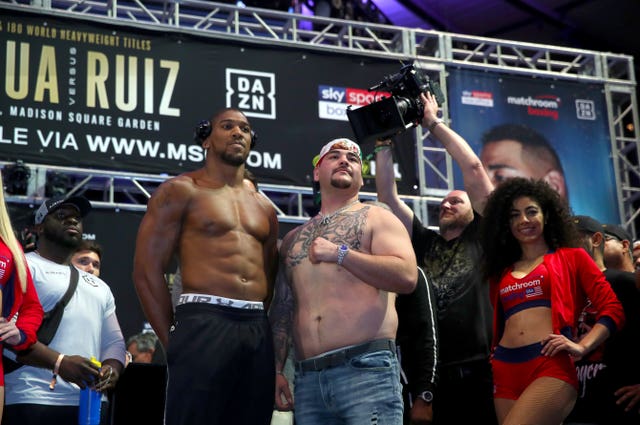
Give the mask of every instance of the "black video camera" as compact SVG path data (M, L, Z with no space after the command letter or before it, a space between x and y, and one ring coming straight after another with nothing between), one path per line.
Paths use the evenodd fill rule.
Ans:
M402 67L399 72L385 77L382 82L370 88L369 91L389 91L392 96L356 109L348 108L347 115L357 140L360 144L387 138L420 124L424 111L424 107L420 99L420 94L428 91L434 95L439 106L444 102L444 96L438 83L429 79L427 75L419 73L411 63Z

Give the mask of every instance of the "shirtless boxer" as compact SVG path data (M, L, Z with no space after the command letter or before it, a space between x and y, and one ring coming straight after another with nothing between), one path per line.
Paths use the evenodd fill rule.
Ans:
M277 246L278 224L275 211L266 198L243 184L245 162L251 149L252 131L246 116L236 109L225 109L213 115L206 132L198 131L203 148L207 153L204 167L172 178L160 185L151 198L138 232L134 265L134 281L144 312L167 352L169 372L165 417L167 425L190 424L225 424L234 423L269 424L273 408L274 368L272 338L266 314L266 303L270 300L277 267ZM183 289L174 314L165 274L174 255L178 260L181 272Z
M358 202L358 193L363 184L360 147L349 139L335 139L323 147L314 170L314 181L319 182L322 203L320 214L287 234L281 247L281 259L273 305L269 314L273 330L276 355L276 405L279 410L292 410L293 401L287 380L281 372L286 358L289 339L292 335L297 359L295 381L295 420L297 425L346 423L369 424L402 424L403 412L398 362L395 351L397 316L395 308L395 293L409 293L416 287L417 265L407 230L395 216L384 208Z

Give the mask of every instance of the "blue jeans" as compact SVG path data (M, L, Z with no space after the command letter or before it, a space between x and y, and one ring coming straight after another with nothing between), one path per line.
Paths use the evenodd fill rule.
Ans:
M352 358L343 365L332 367L319 371L306 372L296 371L294 394L296 425L330 425L334 424L349 425L403 425L403 413L402 390L399 378L400 372L396 354L388 350L384 350L364 354Z

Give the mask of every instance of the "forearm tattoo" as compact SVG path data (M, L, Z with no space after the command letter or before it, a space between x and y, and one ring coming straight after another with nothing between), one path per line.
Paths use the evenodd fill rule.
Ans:
M286 360L290 341L293 318L296 306L296 302L289 284L286 277L286 272L282 263L276 279L274 298L269 312L269 319L271 324L274 344L275 358L276 366L281 370Z

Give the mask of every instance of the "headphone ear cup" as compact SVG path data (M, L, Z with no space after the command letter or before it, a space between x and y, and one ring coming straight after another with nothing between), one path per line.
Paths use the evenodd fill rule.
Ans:
M253 150L257 144L258 139L258 135L252 130L251 131L251 136L250 149Z
M212 130L211 122L207 120L202 120L197 126L194 131L194 139L198 144L202 144L211 134ZM250 148L254 150L258 140L258 136L252 129L251 133Z
M194 139L198 144L202 144L209 136L212 130L211 123L209 120L201 120L197 126L194 131Z

